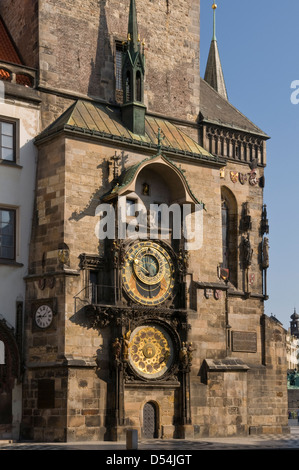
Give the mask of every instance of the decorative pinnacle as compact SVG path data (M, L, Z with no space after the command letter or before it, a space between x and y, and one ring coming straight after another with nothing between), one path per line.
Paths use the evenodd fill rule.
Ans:
M158 128L157 141L158 139L157 150L158 150L157 155L161 155L162 143L165 138L164 134L163 133L160 128Z
M215 40L216 42L216 14L217 4L215 4L215 1L212 6L213 12L213 36L212 40Z

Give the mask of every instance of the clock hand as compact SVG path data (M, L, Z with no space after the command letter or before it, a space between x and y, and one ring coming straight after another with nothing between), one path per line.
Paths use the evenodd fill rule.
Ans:
M140 265L139 264L139 260L136 260L135 258L134 262L135 264L140 266L140 269L144 272L149 275L150 274L148 270L142 266Z

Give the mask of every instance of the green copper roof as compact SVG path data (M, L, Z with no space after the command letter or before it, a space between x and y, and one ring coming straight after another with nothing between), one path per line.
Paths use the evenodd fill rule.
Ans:
M161 148L163 153L167 153L190 156L196 158L200 158L208 162L215 163L223 163L222 159L214 156L207 151L185 133L178 127L169 121L158 117L146 115L145 120L145 135L134 134L127 129L122 122L120 108L87 101L80 100L75 103L67 110L51 125L40 134L36 139L36 143L62 130L72 132L86 136L91 136L126 144L132 144L146 148L152 148L154 151L158 149L158 138L159 128L163 138Z

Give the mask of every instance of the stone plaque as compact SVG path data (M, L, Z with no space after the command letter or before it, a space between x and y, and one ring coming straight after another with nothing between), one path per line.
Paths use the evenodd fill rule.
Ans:
M232 350L235 352L244 352L255 353L257 350L257 336L256 332L249 332L233 331L232 334Z

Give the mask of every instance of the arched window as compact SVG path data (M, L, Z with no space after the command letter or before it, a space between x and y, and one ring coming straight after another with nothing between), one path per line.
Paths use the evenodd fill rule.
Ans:
M229 243L228 222L229 216L227 203L223 198L222 200L222 244L223 258L222 267L229 269Z
M126 80L126 97L125 95L126 102L130 102L131 98L131 78L130 73L131 72L127 71Z
M142 101L141 96L141 75L140 71L137 71L136 76L136 101L140 102Z
M237 213L237 205L236 200L232 192L227 188L223 186L221 196L221 209L222 231L222 252L223 256L222 261L222 267L229 270L229 280L233 285L237 286L238 274L238 237L237 222L238 218Z

